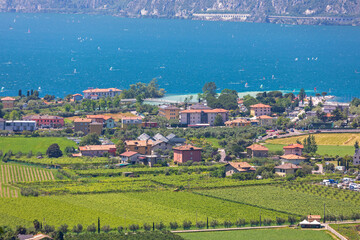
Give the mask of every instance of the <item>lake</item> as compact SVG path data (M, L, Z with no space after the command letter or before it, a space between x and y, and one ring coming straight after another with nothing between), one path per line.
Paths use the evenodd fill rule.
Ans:
M41 95L52 94L62 97L68 94L79 93L89 87L115 87L123 89L136 82L147 82L156 77L160 85L170 94L183 94L200 92L204 83L210 81L215 81L220 91L225 88L235 89L240 92L278 90L298 92L300 88L305 88L309 93L314 94L314 87L319 92L325 91L347 100L360 95L360 28L348 26L305 26L281 25L258 23L218 22L165 19L131 19L97 15L33 14L0 13L0 86L3 90L0 96L17 95L19 88L23 91L41 88Z

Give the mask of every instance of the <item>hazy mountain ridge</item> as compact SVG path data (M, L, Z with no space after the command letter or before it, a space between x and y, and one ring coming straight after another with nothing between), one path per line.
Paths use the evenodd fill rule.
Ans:
M191 18L193 13L210 12L220 12L247 13L251 15L247 21L258 21L262 22L269 21L267 17L273 15L296 16L314 17L315 16L345 16L356 17L360 16L360 0L260 0L119 0L121 1L113 0L0 0L0 11L5 12L54 12L77 13L93 13L110 14L120 16L138 17L145 16L175 18ZM285 21L284 19L279 21Z

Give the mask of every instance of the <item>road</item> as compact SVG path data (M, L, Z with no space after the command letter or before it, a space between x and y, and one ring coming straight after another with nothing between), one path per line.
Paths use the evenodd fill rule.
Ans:
M225 161L226 155L226 153L224 149L218 149L218 153L220 154L221 158L219 162L223 163L227 163L227 161Z

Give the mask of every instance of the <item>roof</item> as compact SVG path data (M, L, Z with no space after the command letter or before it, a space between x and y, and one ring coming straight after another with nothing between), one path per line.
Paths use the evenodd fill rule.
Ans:
M258 119L274 119L272 117L265 115L261 115L263 116L259 116Z
M179 110L181 109L175 106L169 105L162 105L158 107L161 109L168 110L172 109L175 110Z
M256 169L252 167L249 163L245 162L229 162L231 163L227 163L236 169L240 172L242 172L255 171Z
M79 123L83 122L87 123L91 123L93 121L91 119L77 118L75 120L74 118L74 123Z
M130 157L140 153L132 151L129 151L125 152L119 155L125 157Z
M202 113L200 112L209 113L227 113L228 111L229 110L221 109L187 109L189 110L184 110L180 112L183 113Z
M238 118L238 119L226 121L225 124L238 123L249 123L251 122L246 119L242 118Z
M268 148L265 147L261 145L257 144L254 144L246 148L251 150L254 151L268 151Z
M281 157L282 159L293 160L304 160L307 158L298 155L292 154L288 154L286 155L282 155Z
M166 142L170 141L168 139L161 134L159 133L158 133L152 138L158 141Z
M34 240L49 239L53 239L49 236L44 234L38 234L32 237L27 239L28 240Z
M321 216L319 215L308 215L307 218L320 219L321 219Z
M2 101L15 101L15 98L9 97L5 97L0 100Z
M299 166L298 166L294 164L290 163L286 163L275 167L275 169L285 169L283 170L290 169L300 169L303 167Z
M153 141L151 140L126 140L125 143L127 145L146 146L144 147L151 145L152 145Z
M29 116L24 116L23 118L24 120L31 119L63 119L63 118L58 116L44 115L27 115Z
M259 104L251 105L250 108L271 108L271 106L269 105L267 105L260 103Z
M72 96L74 97L75 96L82 96L82 94L73 94Z
M108 92L118 92L122 91L122 90L115 88L108 88L102 89L97 88L93 89L89 89L82 91L85 93L93 93Z
M107 120L113 118L111 116L101 115L87 115L86 117L89 119L102 119Z
M303 149L305 147L301 144L291 144L287 146L282 147L284 148L282 149L292 149L299 148Z
M121 118L123 120L140 120L143 118L136 116L126 116Z
M175 134L171 133L167 136L165 137L170 140L173 138L176 138L177 136Z
M87 145L85 146L80 146L79 149L81 151L97 151L110 150L115 148L116 150L116 145Z
M148 135L149 134L143 133L136 139L141 140L148 140L152 138Z
M190 108L187 109L196 110L203 110L208 109L212 110L211 109L209 106L199 103L195 103L197 104L194 104L188 107Z
M202 150L202 148L195 147L191 145L184 145L182 146L174 147L173 150L187 151L198 150Z

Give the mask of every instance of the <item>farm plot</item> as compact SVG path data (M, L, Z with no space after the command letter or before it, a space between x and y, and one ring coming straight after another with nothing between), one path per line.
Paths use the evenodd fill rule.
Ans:
M48 196L38 197L24 197L10 200L5 198L0 199L0 215L5 215L14 220L10 222L0 218L0 225L6 224L11 226L15 226L22 222L26 222L30 224L34 219L42 219L46 218L46 223L57 226L66 223L70 226L80 223L86 226L96 222L100 216L102 224L108 224L113 227L120 226L127 226L133 223L139 224L157 222L163 221L168 226L170 221L177 221L180 225L184 219L194 222L199 221L206 221L206 218L212 219L216 219L220 222L227 220L235 221L235 219L242 218L248 221L259 215L260 208L253 207L237 203L202 196L186 192L160 191L151 191L149 192L113 193L99 194L73 195ZM280 217L286 218L288 216L278 212L265 210L261 209L262 216L273 219Z
M289 214L295 214L301 216L310 214L316 214L323 215L323 211L324 203L326 203L327 214L350 216L355 212L360 213L360 207L352 201L343 198L337 199L329 198L319 194L317 196L316 192L310 193L296 191L279 187L266 185L267 186L255 186L226 189L208 190L197 191L199 193L218 198L248 204L262 208L285 212Z

